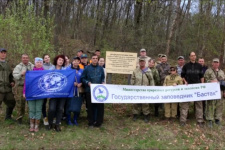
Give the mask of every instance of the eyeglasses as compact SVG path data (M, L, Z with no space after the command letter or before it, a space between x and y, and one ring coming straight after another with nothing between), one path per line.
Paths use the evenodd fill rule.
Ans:
M175 69L171 69L170 71L177 71Z

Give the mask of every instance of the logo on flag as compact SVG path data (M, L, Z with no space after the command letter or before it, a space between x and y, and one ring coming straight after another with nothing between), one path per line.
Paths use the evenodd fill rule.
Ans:
M38 85L41 90L47 92L56 92L62 90L67 84L67 77L61 73L57 72L51 72L49 73L48 73L42 76L39 80Z
M43 70L41 71L28 71L27 70L25 79L26 91L25 89L26 100L32 100L48 98L62 98L73 97L74 88L75 76L75 71L73 70Z

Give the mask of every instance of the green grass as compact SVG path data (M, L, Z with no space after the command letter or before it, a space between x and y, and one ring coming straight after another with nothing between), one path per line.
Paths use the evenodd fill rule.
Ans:
M196 124L193 111L191 111L187 126L183 127L179 127L179 121L171 122L166 122L162 119L163 115L163 111L161 110L159 119L153 116L153 109L152 109L150 122L146 124L141 116L136 122L132 122L132 105L128 104L105 104L105 112L104 123L101 128L88 129L86 117L86 113L83 108L79 121L78 120L79 126L68 127L63 121L62 124L62 132L46 131L42 125L38 133L30 133L27 115L26 115L21 126L14 122L4 122L4 113L1 114L0 123L0 149L221 149L225 147L225 130L224 126L218 127L215 126L213 129L205 128L199 128ZM14 110L14 116L16 114Z

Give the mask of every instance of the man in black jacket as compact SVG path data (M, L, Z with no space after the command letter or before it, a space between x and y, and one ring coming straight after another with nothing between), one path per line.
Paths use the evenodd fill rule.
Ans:
M204 77L202 69L202 65L196 62L196 56L195 52L191 52L189 55L190 61L189 63L185 64L183 68L182 69L181 77L182 77L185 84L191 84L204 83ZM195 111L196 115L197 123L200 127L203 127L204 123L203 116L203 112L202 101L198 101L196 102L195 103ZM189 102L183 102L185 103L180 103L180 125L183 126L186 124L187 116L189 108Z

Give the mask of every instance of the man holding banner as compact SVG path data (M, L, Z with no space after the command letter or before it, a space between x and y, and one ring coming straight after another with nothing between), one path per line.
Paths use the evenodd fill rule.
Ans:
M189 54L190 62L184 65L182 69L181 78L182 76L183 80L186 85L191 84L204 83L204 81L202 67L199 63L196 62L196 56L195 52L192 52ZM195 104L195 111L196 115L197 123L200 127L203 127L204 123L203 116L203 112L202 101L196 101ZM181 126L185 126L187 118L187 116L189 108L189 102L182 102L184 103L180 103L180 124Z
M214 100L210 100L206 101L206 119L208 122L208 127L211 128L213 127L213 123L215 120L215 123L219 126L222 119L223 109L223 91L221 91L221 99ZM220 69L219 68L220 63L218 58L214 58L212 64L212 68L207 69L204 76L205 77L205 81L208 82L224 81L225 80L225 76L224 72Z
M102 125L104 116L104 103L92 103L91 98L91 96L90 87L92 83L95 84L104 84L104 81L105 77L103 67L99 66L98 63L98 56L95 54L94 54L91 59L91 64L85 68L81 77L81 80L82 82L85 86L86 100L87 98L86 104L87 102L88 121L89 122L88 124L89 128L93 128L93 126L98 127L99 127ZM103 91L99 90L100 93Z
M131 79L131 85L151 86L154 86L154 81L151 70L147 67L146 66L145 68L146 64L145 58L140 58L139 61L139 66L141 67L136 68L133 72ZM149 122L149 117L150 111L149 104L147 103L143 104L133 104L133 120L136 121L138 116L141 112L142 111L145 117L144 120L146 123Z

